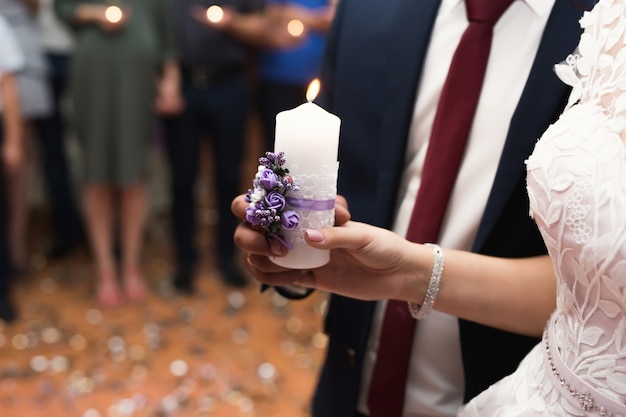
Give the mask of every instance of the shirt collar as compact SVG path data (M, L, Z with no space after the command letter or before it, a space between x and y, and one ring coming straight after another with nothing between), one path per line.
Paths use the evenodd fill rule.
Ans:
M524 3L528 7L539 17L543 17L548 15L551 11L554 4L556 0L516 0ZM442 14L447 14L465 0L442 0L439 12Z

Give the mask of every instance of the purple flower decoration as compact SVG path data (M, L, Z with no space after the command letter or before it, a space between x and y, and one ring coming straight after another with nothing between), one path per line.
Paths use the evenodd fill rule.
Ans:
M293 178L288 174L289 170L283 167L286 161L283 152L276 153L266 152L264 157L259 158L260 165L253 180L253 189L249 189L246 195L246 201L250 204L246 211L246 221L253 225L262 227L266 232L266 239L275 238L290 248L294 246L290 243L285 241L281 229L290 230L295 229L300 221L299 215L292 210L285 210L287 206L285 198L286 191L298 190L299 186L295 183Z
M278 175L272 170L268 168L264 168L260 173L259 184L266 190L272 190L279 186L280 183Z
M300 219L297 213L291 210L287 210L282 213L281 222L283 228L287 230L293 230L299 225Z
M277 191L271 191L265 198L265 204L268 209L273 209L277 211L281 211L285 208L286 204L285 197Z
M257 215L257 208L252 206L248 206L246 210L246 221L247 221L253 225L258 225L261 223L260 219Z

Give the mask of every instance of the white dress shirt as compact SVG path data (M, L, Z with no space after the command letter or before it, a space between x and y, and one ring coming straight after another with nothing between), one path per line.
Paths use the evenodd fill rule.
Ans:
M516 0L495 25L491 51L481 95L469 137L465 154L443 223L439 244L444 248L470 249L486 204L512 117L531 69L547 21L555 0ZM410 365L405 402L404 417L450 417L455 415L463 400L464 382L457 318L433 310L426 319L420 321L415 334L413 348L414 359ZM463 0L443 0L437 16L420 83L413 116L393 231L404 236L407 230L419 184L428 141L439 97L447 72L441 69L449 67L455 49L468 23ZM359 406L359 411L368 415L367 394L376 355L385 303L380 301L377 306L365 359Z

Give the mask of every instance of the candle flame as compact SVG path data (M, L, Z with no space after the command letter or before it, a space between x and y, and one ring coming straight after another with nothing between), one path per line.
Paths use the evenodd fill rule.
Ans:
M105 18L109 21L113 23L116 23L122 20L123 13L120 7L116 6L112 5L114 6L110 6L105 9Z
M304 25L301 20L296 19L292 19L294 20L289 21L287 27L287 29L290 35L294 37L298 37L302 35L304 32Z
M306 98L308 102L312 102L317 96L320 90L320 83L319 79L314 79L309 85L307 89L306 96Z
M222 20L224 13L223 9L219 6L215 5L213 5L208 8L206 13L207 15L207 19L212 22L216 23Z

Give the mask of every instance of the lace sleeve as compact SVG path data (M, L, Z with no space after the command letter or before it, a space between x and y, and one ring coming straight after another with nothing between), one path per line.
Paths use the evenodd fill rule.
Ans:
M577 51L569 56L564 63L556 66L557 75L566 83L573 87L569 102L568 107L578 102L588 102L595 103L604 108L607 114L614 124L613 128L622 132L622 137L626 139L626 49L624 45L626 41L626 2L622 0L600 0L593 13L586 12L580 20L581 27L583 31Z

